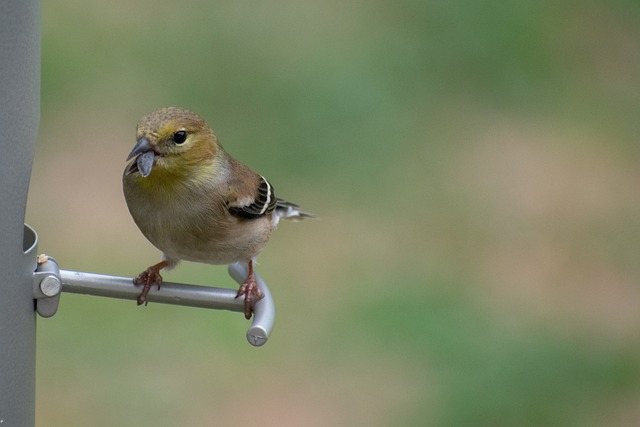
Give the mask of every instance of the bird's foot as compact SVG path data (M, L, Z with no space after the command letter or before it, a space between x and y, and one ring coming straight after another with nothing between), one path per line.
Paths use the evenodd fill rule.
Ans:
M136 286L143 286L142 290L137 299L137 304L140 305L145 304L145 306L148 304L147 297L150 290L151 286L155 284L159 290L163 281L159 271L168 265L166 261L163 261L148 268L133 279L133 284Z
M238 290L236 297L237 298L244 295L244 314L246 319L250 319L253 312L253 307L255 303L264 297L264 293L260 289L254 277L253 272L250 273L248 277Z

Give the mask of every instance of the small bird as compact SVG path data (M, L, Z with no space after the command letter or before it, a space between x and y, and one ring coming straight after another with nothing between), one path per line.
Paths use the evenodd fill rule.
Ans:
M135 222L145 237L163 253L163 261L149 267L133 280L134 285L143 287L136 303L146 305L148 292L153 284L160 288L162 283L161 270L173 268L182 260L221 265L239 261L248 263L248 276L237 292L237 297L244 296L244 313L247 320L251 317L254 303L264 296L254 277L253 265L256 257L266 245L272 231L282 218L297 220L315 216L300 209L298 205L277 198L271 183L229 155L204 120L194 112L182 108L168 107L151 113L141 118L137 125L136 144L127 158L128 163L123 173L123 189L128 208Z

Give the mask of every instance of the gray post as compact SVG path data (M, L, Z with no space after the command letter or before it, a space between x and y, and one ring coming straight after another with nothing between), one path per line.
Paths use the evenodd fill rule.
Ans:
M35 426L35 356L36 324L33 299L33 272L35 268L35 234L23 226L29 181L39 122L40 60L40 6L38 0L1 0L0 5L0 426Z

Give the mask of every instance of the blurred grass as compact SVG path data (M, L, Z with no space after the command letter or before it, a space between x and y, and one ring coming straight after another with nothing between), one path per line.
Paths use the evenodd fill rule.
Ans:
M254 350L243 340L247 324L236 314L154 305L141 309L128 302L64 295L57 316L38 323L38 426L203 425L351 426L422 425L455 426L633 426L639 424L639 266L640 211L637 134L640 109L640 7L632 1L462 1L246 2L123 2L108 3L43 2L42 116L41 134L30 191L27 220L40 233L40 250L55 256L63 268L133 276L160 257L132 224L121 193L120 176L139 116L162 106L177 105L196 110L211 124L229 152L268 177L282 196L318 213L323 221L281 225L260 260L259 270L278 302L278 322L266 347ZM234 287L223 268L186 263L167 275L166 280Z

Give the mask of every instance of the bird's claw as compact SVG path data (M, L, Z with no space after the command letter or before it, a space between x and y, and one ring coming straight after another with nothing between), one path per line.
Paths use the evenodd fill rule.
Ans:
M133 279L133 284L136 286L143 286L142 290L137 299L137 305L148 304L147 297L151 287L155 283L159 291L163 280L159 272L159 269L155 266L151 266L146 270Z
M237 298L244 295L244 314L246 319L250 319L253 312L253 307L255 303L264 297L264 293L260 289L255 279L250 275L244 283L239 287L236 297Z

